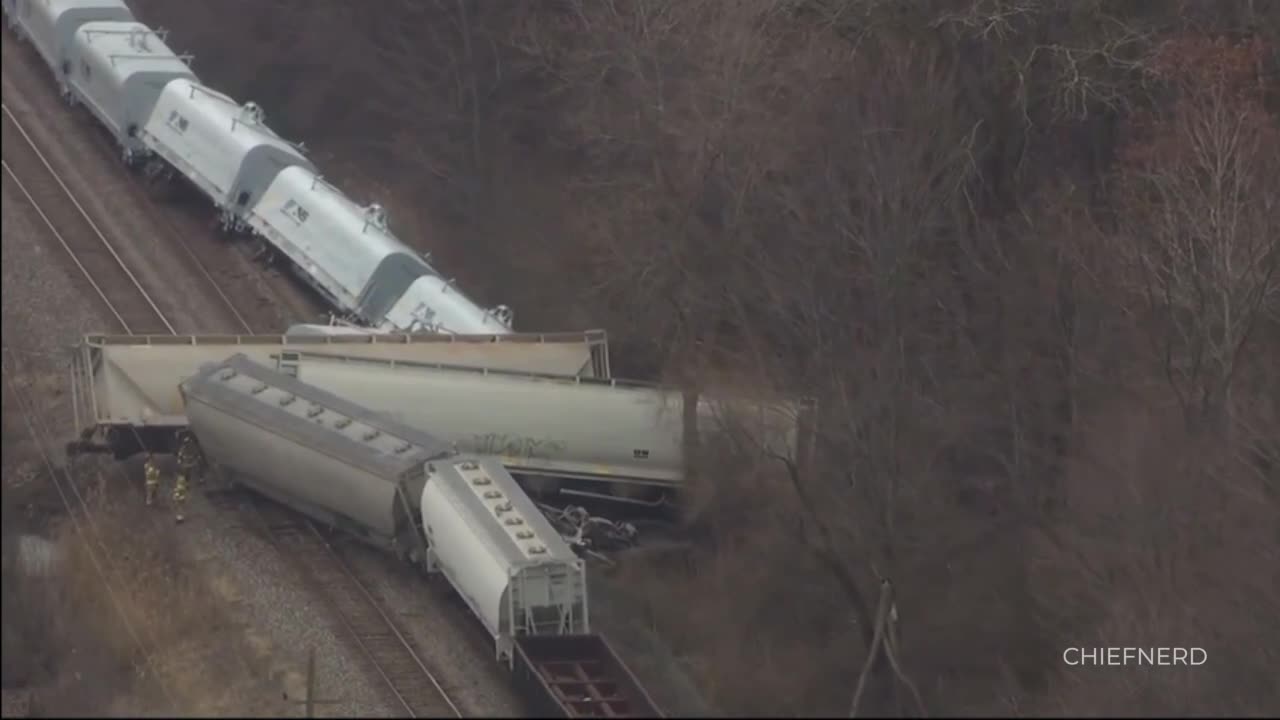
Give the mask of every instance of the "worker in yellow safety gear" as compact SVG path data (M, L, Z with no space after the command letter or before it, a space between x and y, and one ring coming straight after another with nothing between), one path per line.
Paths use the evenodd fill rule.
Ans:
M183 522L185 518L183 514L183 506L187 497L188 488L186 476L180 472L177 477L172 497L175 508L175 521L179 523Z
M200 472L200 456L195 444L194 437L190 434L185 434L181 441L177 456L179 468L179 477L198 482L203 482L203 476Z
M161 476L159 468L155 458L151 453L148 452L144 468L145 478L146 502L148 506L152 505L159 488Z

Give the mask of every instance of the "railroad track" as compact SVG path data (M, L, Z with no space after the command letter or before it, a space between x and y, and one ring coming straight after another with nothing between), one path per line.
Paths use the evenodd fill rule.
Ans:
M130 270L114 247L49 163L32 138L6 105L0 105L4 136L2 165L5 176L28 202L110 312L127 333L177 334L174 327Z
M442 717L462 717L461 712L380 603L331 545L314 522L297 517L293 510L264 508L262 503L235 490L223 490L208 494L212 503L224 509L247 510L257 515L257 525L280 552L305 571L306 578L331 607L361 652L371 664L397 704L411 718Z
M27 201L80 272L84 280L126 334L179 334L176 328L139 281L119 253L66 184L7 105L0 103L4 136L2 168L6 179ZM396 701L411 717L462 717L458 709L375 598L339 556L327 545L319 529L308 520L298 518L267 525L271 539L288 561L299 563L330 605ZM253 330L198 258L191 257L245 332ZM207 493L215 506L234 514L261 512L258 502L237 503L235 507L220 493Z

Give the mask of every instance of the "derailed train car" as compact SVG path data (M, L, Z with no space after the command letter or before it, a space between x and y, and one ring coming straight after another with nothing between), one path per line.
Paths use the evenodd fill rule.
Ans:
M285 376L279 378L238 353L223 363L210 365L178 386L184 402L184 415L212 469L228 481L241 484L324 523L422 562L426 552L415 552L425 541L418 535L415 509L425 483L426 464L451 453L451 445L419 431L408 429L339 398L305 386Z
M324 335L131 336L87 335L73 354L70 384L79 439L68 446L68 452L108 452L121 460L144 450L171 452L176 430L186 425L178 384L208 363L215 363L239 352L262 364L289 369L304 350L322 350L354 356L399 361L422 360L481 367L496 367L592 377L609 377L607 334L598 330L578 333L475 335L376 334Z
M515 637L526 635L582 635L589 632L585 565L503 469L492 460L454 453L447 442L251 361L241 353L209 366L180 385L190 429L214 472L272 498L312 518L425 565L428 572L443 574L494 638L498 659L512 665Z
M335 355L322 350L301 352L290 372L306 382L388 414L418 428L431 428L464 451L496 456L531 489L544 492L559 491L614 500L653 502L680 486L686 475L685 451L695 435L744 430L761 453L797 459L807 415L797 403L763 402L727 397L700 397L695 408L685 408L686 396L677 390L649 384L490 368L465 367L415 361L395 361Z
M661 712L604 639L590 631L585 565L496 460L456 454L440 439L238 356L210 365L180 385L190 426L214 472L255 489L321 522L328 523L425 566L428 572L441 574L470 608L494 641L496 658L512 670L526 695L542 713L568 716L661 717Z

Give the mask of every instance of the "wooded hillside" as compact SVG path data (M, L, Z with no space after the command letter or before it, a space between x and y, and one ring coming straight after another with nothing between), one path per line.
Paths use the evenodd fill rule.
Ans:
M703 447L697 509L688 518L699 545L679 567L637 560L626 567L653 619L720 710L739 713L847 713L875 631L881 579L892 580L897 623L886 623L899 667L876 663L858 711L945 714L1265 713L1280 708L1280 524L1280 3L1244 1L958 0L541 0L505 1L137 0L144 21L172 28L174 48L194 52L201 77L241 99L260 102L275 128L315 149L318 162L363 203L375 197L390 208L393 226L484 301L510 303L522 330L608 329L619 369L701 387L734 380L822 401L815 463L760 457L747 437ZM1205 647L1204 667L1068 668L1061 655L1070 646Z

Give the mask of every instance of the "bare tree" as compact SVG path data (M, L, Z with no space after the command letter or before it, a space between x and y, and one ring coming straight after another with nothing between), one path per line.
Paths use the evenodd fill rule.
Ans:
M1159 327L1157 339L1166 377L1189 421L1218 419L1230 426L1233 410L1232 388L1248 342L1262 315L1280 302L1280 193L1274 179L1280 176L1280 128L1262 105L1259 43L1229 46L1222 42L1183 40L1164 43L1152 61L1153 72L1174 96L1167 111L1158 111L1147 119L1140 138L1130 148L1120 178L1120 229L1114 245L1117 257L1129 267Z

